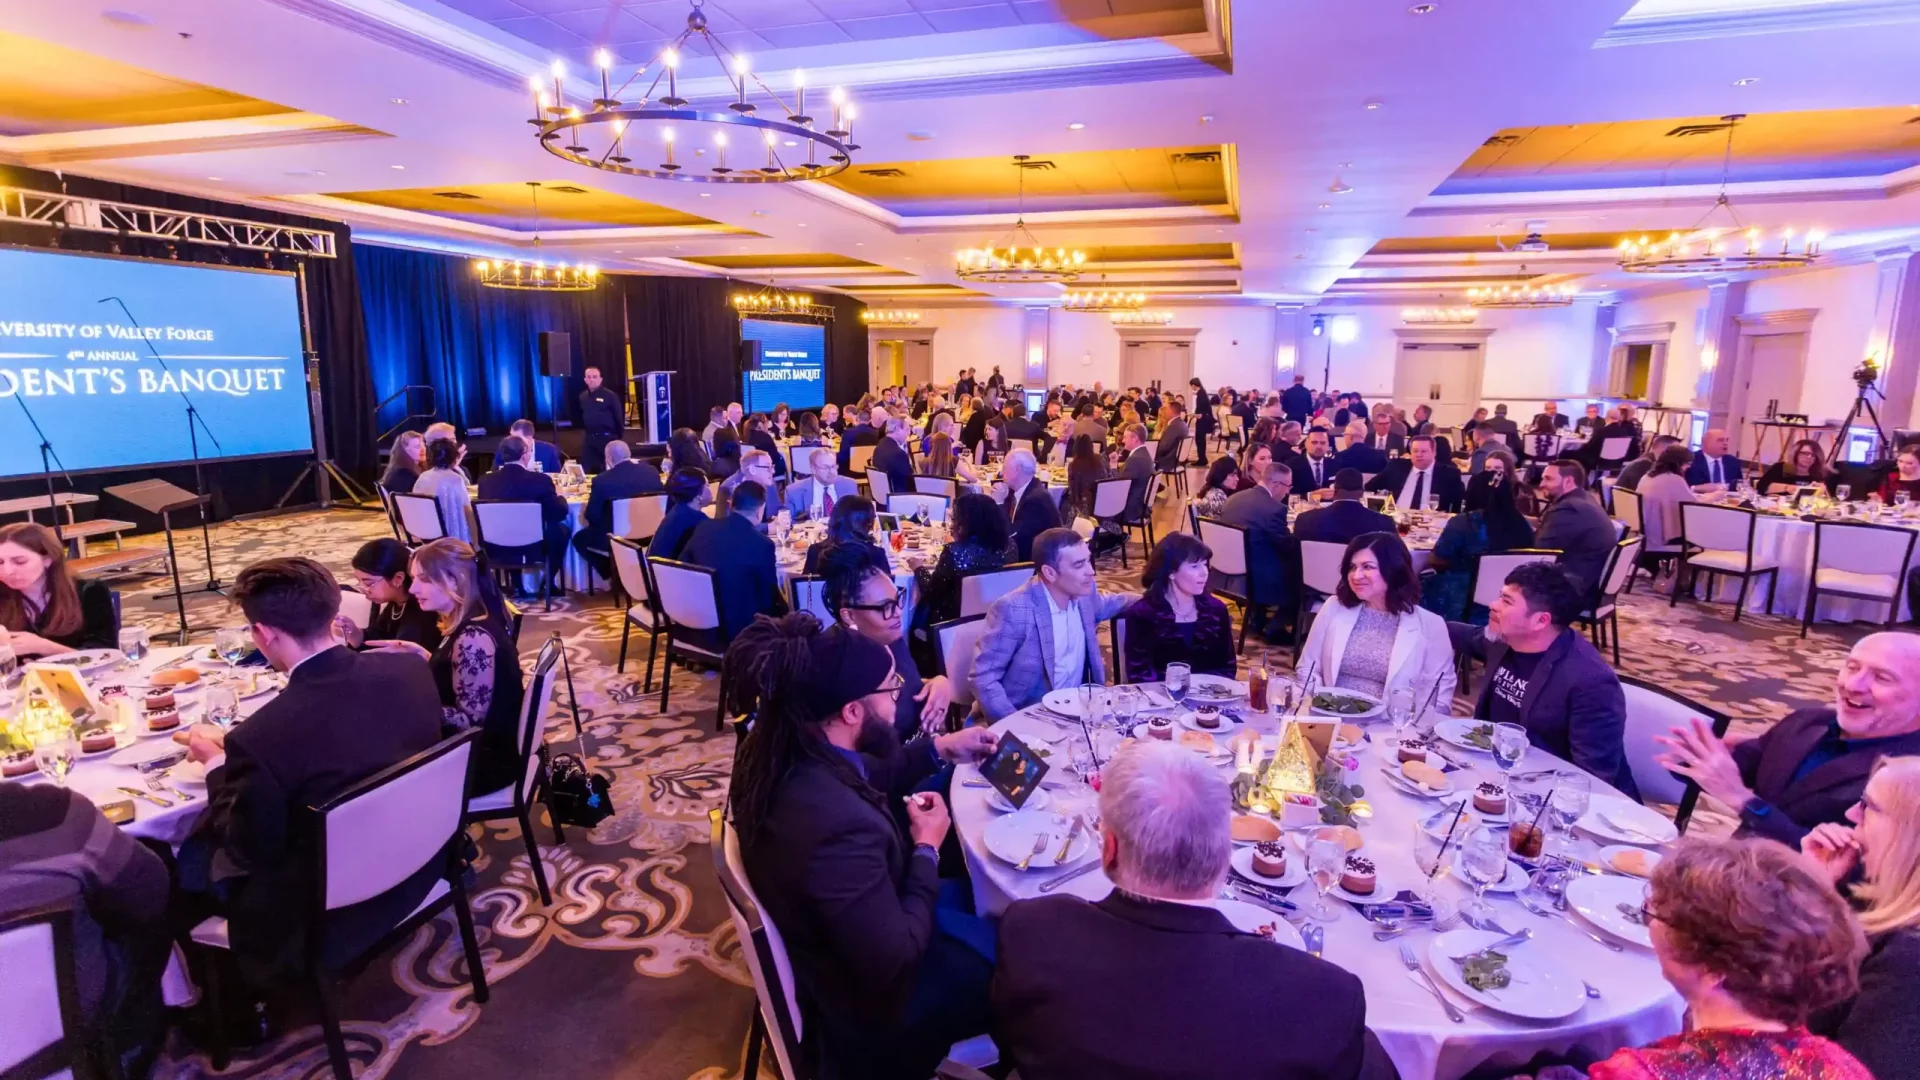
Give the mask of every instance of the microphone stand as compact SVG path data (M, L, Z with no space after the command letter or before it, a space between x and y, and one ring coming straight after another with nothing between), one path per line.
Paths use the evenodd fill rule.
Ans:
M15 394L14 397L40 441L39 448L47 490L52 527L57 539L64 545L65 537L61 525L50 461L59 463L62 475L66 477L70 490L72 486L71 475L52 447L50 442L26 403L22 394Z
M203 429L219 454L224 454L223 448L204 421L191 399L183 390L175 389L186 405L190 442L190 449L195 481L195 495L200 500L199 513L203 538L203 550L209 578L204 586L193 591L223 592L223 587L218 579L211 549L207 501L209 497L205 489L197 440L197 432ZM141 331L142 339L163 371L170 375L171 370L144 332L144 327L134 318L122 299L116 295L101 299L98 303L114 302L119 306L129 323Z

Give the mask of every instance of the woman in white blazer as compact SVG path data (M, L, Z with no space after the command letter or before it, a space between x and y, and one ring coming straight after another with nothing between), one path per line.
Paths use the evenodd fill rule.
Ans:
M1444 618L1419 606L1419 581L1406 546L1396 534L1382 532L1363 535L1350 542L1343 556L1339 590L1314 618L1297 671L1310 672L1321 686L1358 691L1386 701L1393 690L1410 689L1417 709L1433 696L1438 708L1446 708L1454 694L1456 682L1452 646Z

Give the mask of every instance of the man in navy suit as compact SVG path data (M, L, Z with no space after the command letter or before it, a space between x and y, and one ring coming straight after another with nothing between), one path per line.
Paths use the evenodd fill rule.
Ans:
M1281 394L1281 408L1286 419L1304 426L1312 413L1315 401L1313 393L1305 384L1305 375L1295 374L1292 384ZM1253 424L1248 424L1249 431Z
M720 645L724 647L759 614L781 615L787 610L778 586L773 542L762 533L760 523L767 496L765 487L755 481L744 481L734 489L731 498L731 510L697 526L687 543L682 560L719 571Z
M1031 560L1034 539L1042 532L1062 525L1058 502L1046 482L1037 479L1037 461L1032 452L1025 450L1014 450L1008 454L1003 465L1001 486L1005 489L1001 502L1011 522L1019 560Z
M1299 541L1318 541L1345 544L1358 536L1376 532L1396 532L1394 520L1384 514L1367 509L1360 501L1363 485L1361 474L1354 469L1341 469L1333 478L1333 499L1324 506L1301 513L1294 522L1294 534Z
M1451 462L1439 459L1433 436L1421 435L1410 439L1408 456L1390 462L1367 486L1368 491L1392 493L1398 506L1404 509L1425 509L1428 497L1437 497L1440 510L1449 513L1458 512L1464 499L1464 482Z
M556 581L563 565L571 531L568 521L569 511L566 500L559 494L552 476L532 471L533 448L528 441L513 434L501 439L495 453L497 467L481 477L477 484L479 500L527 502L540 504L544 529L543 547L549 576ZM533 546L514 548L485 542L488 552L504 558L522 558Z
M876 445L869 467L886 475L889 491L895 493L914 493L913 465L905 443L911 437L907 421L895 418L886 422L883 436Z
M1700 449L1689 466L1685 475L1686 482L1696 491L1704 493L1735 489L1741 483L1741 464L1737 456L1728 453L1729 437L1723 429L1710 429L1703 436Z
M611 579L612 573L609 538L613 527L612 514L614 501L664 492L664 487L655 466L631 460L631 447L621 439L606 444L604 455L605 469L593 478L587 503L583 514L584 526L573 538L572 545L603 578Z
M533 461L537 462L541 471L550 475L560 473L562 466L562 455L555 444L538 440L532 422L526 419L518 419L509 426L509 434L520 438L531 445L533 449Z
M883 409L875 408L873 412L876 423L867 423L864 418L852 417L842 437L836 464L840 475L852 475L851 455L853 448L861 446L876 446L882 438L882 428L888 416Z
M1366 427L1363 422L1357 420L1348 424L1344 430L1347 445L1335 457L1336 467L1343 470L1350 469L1363 474L1377 474L1383 471L1389 459L1387 453L1374 447L1369 440Z
M1243 486L1226 501L1219 520L1243 528L1247 540L1248 596L1255 609L1267 609L1271 617L1262 630L1270 643L1281 643L1294 605L1289 567L1297 563L1297 551L1288 535L1287 501L1293 479L1292 470L1284 462L1269 462L1263 477L1243 476Z
M1394 430L1395 425L1393 415L1384 411L1373 419L1367 442L1370 447L1390 457L1393 453L1405 451L1405 434Z

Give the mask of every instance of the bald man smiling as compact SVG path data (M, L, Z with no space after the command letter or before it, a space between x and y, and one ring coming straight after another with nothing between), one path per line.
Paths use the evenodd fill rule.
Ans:
M1875 763L1882 757L1920 754L1920 635L1902 632L1871 633L1854 646L1837 674L1833 706L1794 711L1759 737L1729 745L1698 720L1655 740L1669 748L1658 760L1663 767L1697 782L1704 792L1739 813L1741 834L1759 835L1795 846L1816 824L1844 822L1846 811L1859 800Z

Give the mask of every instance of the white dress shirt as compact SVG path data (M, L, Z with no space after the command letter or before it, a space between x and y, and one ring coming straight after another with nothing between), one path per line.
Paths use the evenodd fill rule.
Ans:
M1070 602L1065 608L1060 607L1049 590L1043 590L1047 596L1051 619L1054 650L1054 659L1050 682L1055 689L1081 686L1085 678L1086 646L1084 626L1076 604Z
M1389 450L1389 442L1391 438L1391 432L1384 434L1375 434L1374 441L1374 448L1384 451Z
M812 504L809 514L811 520L824 520L826 515L824 508L829 486L821 483L816 478L813 483L813 491Z
M1403 509L1425 509L1425 500L1433 496L1433 470L1429 468L1424 470L1410 470L1407 480L1396 496L1396 505ZM1420 499L1417 504L1413 495L1417 477L1420 489Z

